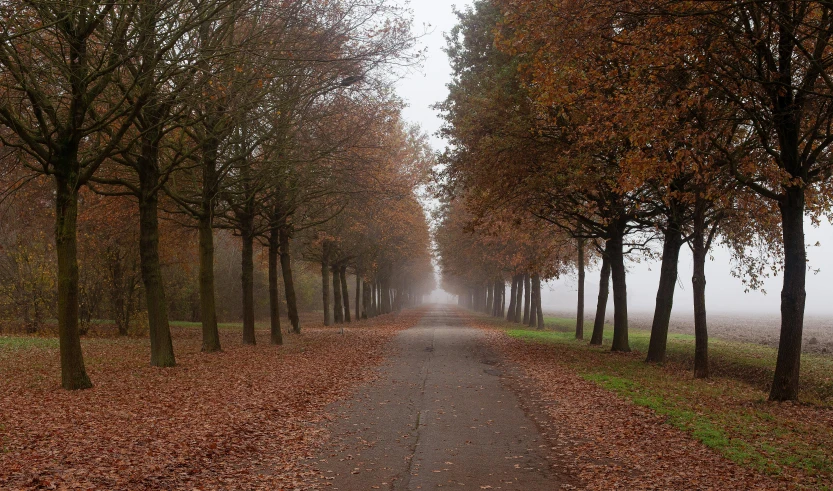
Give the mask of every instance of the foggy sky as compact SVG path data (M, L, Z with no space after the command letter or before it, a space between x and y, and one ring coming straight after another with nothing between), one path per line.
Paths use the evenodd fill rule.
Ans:
M436 150L442 150L445 143L434 135L441 123L431 105L445 98L451 71L446 57L442 50L445 44L443 34L454 26L456 19L452 12L452 3L442 0L416 0L410 4L414 14L414 31L423 33L423 25L431 32L422 39L422 45L427 48L427 57L422 69L409 75L398 84L398 94L410 104L404 113L407 119L420 125L424 131L432 136L431 142ZM758 314L779 314L782 276L771 277L765 283L766 296L763 292L744 293L742 281L732 276L729 254L725 249L718 248L713 251L714 260L706 263L707 288L706 293L708 311L714 313L752 312ZM833 314L833 227L826 223L815 229L808 222L806 229L809 265L812 270L821 269L818 273L808 272L806 313L817 315ZM659 262L643 262L628 264L628 297L629 309L636 312L653 310L659 274ZM574 276L550 282L543 293L544 308L555 310L575 310L576 280ZM684 246L679 263L679 278L675 294L674 313L693 312L691 280L692 265L690 251ZM588 271L586 286L586 312L593 311L598 290L597 266ZM458 1L453 4L460 8L470 5L471 1ZM438 291L434 298L440 300L447 298ZM817 242L821 243L820 247L812 247Z

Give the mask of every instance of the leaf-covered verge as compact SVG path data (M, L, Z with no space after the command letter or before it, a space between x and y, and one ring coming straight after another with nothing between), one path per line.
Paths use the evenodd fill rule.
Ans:
M750 345L733 358L732 370L707 380L695 380L687 363L673 360L662 366L645 364L637 333L634 353L610 353L607 348L594 348L566 333L512 329L509 324L478 317L472 323L491 330L490 339L510 363L520 366L523 376L517 380L543 404L559 440L575 443L566 456L589 489L768 489L800 488L832 490L833 476L833 409L819 405L766 402L766 391L757 382L731 377L760 346ZM670 352L681 351L690 341L673 335L669 341ZM716 341L713 360L717 365L726 356L723 343Z
M179 363L176 368L162 369L147 367L149 352L147 340L97 339L83 343L89 370L98 383L93 389L74 393L60 389L57 344L45 342L3 341L0 345L0 484L0 489L309 489L315 475L306 462L323 436L326 405L349 396L354 387L374 377L371 368L381 363L386 343L397 331L414 325L423 314L419 309L346 326L342 336L339 328L309 328L303 336L287 336L284 347L269 346L269 331L257 331L259 346L242 346L239 332L221 330L224 353L200 354L201 338L198 329L176 328L174 334Z

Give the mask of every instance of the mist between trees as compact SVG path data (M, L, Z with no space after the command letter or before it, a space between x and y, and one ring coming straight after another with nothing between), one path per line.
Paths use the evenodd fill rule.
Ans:
M325 310L325 323L342 322L385 313L416 303L434 287L427 222L417 194L433 164L424 134L401 119L402 104L390 88L401 70L421 61L407 11L386 0L284 1L168 0L119 3L92 1L5 1L0 8L0 178L3 190L0 229L0 314L9 330L38 331L57 321L63 388L80 389L92 386L85 369L80 338L97 319L110 319L118 334L136 334L146 325L151 366L174 366L170 319L200 321L204 353L221 350L217 321L243 319L243 343L255 343L255 317L270 318L271 343L282 344L281 314L284 308L293 333L301 334L301 311Z
M448 98L437 106L445 120L441 133L450 144L438 167L436 189L441 202L437 238L444 289L457 295L461 305L542 328L539 282L576 271L578 279L576 337L601 345L608 295L614 299L612 351L629 351L626 258L644 255L662 260L647 362L664 362L681 248L692 248L696 377L709 377L705 262L714 244L722 243L732 251L736 274L752 289L772 270L783 272L780 339L770 400L797 400L808 267L804 231L805 219L824 220L830 213L833 129L833 11L827 2L799 1L706 2L662 1L545 1L481 0L458 14L458 26L446 36L454 76ZM600 262L599 290L592 333L583 333L585 266Z

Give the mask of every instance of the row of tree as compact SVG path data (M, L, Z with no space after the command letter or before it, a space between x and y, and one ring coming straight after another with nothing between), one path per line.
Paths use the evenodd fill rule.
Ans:
M462 275L453 262L471 260L478 270L493 277L540 271L543 263L573 264L579 271L578 337L582 336L584 266L593 256L601 259L600 291L593 342L600 343L609 282L612 276L615 351L629 351L625 258L635 252L653 253L653 243L660 244L661 271L647 360L664 362L680 249L688 243L694 253L695 376L709 376L704 263L715 240L724 242L734 253L737 270L753 288L769 267L783 267L781 338L770 399L795 400L798 396L807 264L803 231L807 215L815 219L830 211L833 122L833 7L822 1L765 1L723 2L575 0L542 1L482 0L460 15L460 23L447 39L455 75L447 101L439 105L446 122L443 132L450 144L438 177L440 194L445 201L442 235L459 236L462 229L474 233L478 244L497 244L523 257L526 250L555 252L542 263L529 258L524 266L495 253L472 257L452 240L440 245L444 268L459 286L483 284L483 278Z
M95 234L97 215L104 231L108 224L130 228L124 221L137 223L136 244L113 244L116 253L138 261L150 340L152 366L175 365L160 239L160 217L190 231L198 244L198 316L202 325L203 352L219 351L215 273L215 228L222 228L240 238L243 343L255 343L255 250L260 245L267 256L272 342L281 343L279 283L281 275L289 319L295 332L301 330L291 259L293 253L329 266L331 250L341 278L349 266L368 285L375 285L381 308L370 312L385 311L387 292L396 291L397 306L426 289L427 226L415 194L431 161L421 134L401 121L401 104L391 93L389 68L418 62L407 12L387 0L145 0L123 3L94 0L59 1L6 1L0 8L0 159L7 198L12 202L29 184L38 183L42 192L16 219L23 221L49 204L53 208L58 323L63 387L70 389L90 388L81 350L79 323L83 303L78 254L87 239L77 220L91 209L92 193L113 199L85 220ZM42 185L44 175L53 182L51 188ZM116 206L128 197L133 206Z

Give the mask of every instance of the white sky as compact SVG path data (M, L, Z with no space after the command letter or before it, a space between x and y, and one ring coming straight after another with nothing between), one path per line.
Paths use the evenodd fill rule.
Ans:
M441 49L446 45L442 35L454 26L456 19L452 11L454 5L462 9L471 1L415 0L409 5L414 12L414 30L421 33L425 24L431 32L423 38L422 45L427 48L427 57L423 69L404 78L398 85L398 93L410 106L404 111L407 119L420 125L426 133L431 134L434 148L441 151L445 142L433 136L440 126L440 120L430 106L444 99L447 93L446 84L450 79L450 69L447 58ZM765 283L766 295L760 292L745 293L742 282L730 274L731 269L728 251L717 249L714 253L714 260L706 264L707 286L707 310L714 313L753 312L757 314L779 314L781 276L770 278ZM826 223L815 229L807 223L806 244L822 243L820 247L809 247L808 254L811 269L821 269L818 274L808 273L807 284L807 313L817 315L833 314L833 227ZM633 311L653 311L660 266L658 262L630 263L628 278L629 309ZM572 277L552 282L544 295L544 307L561 310L575 310L576 278ZM675 296L674 313L692 312L692 292L690 279L692 270L691 253L684 246L679 265L679 279ZM586 287L586 310L594 310L598 287L597 269L588 271Z

